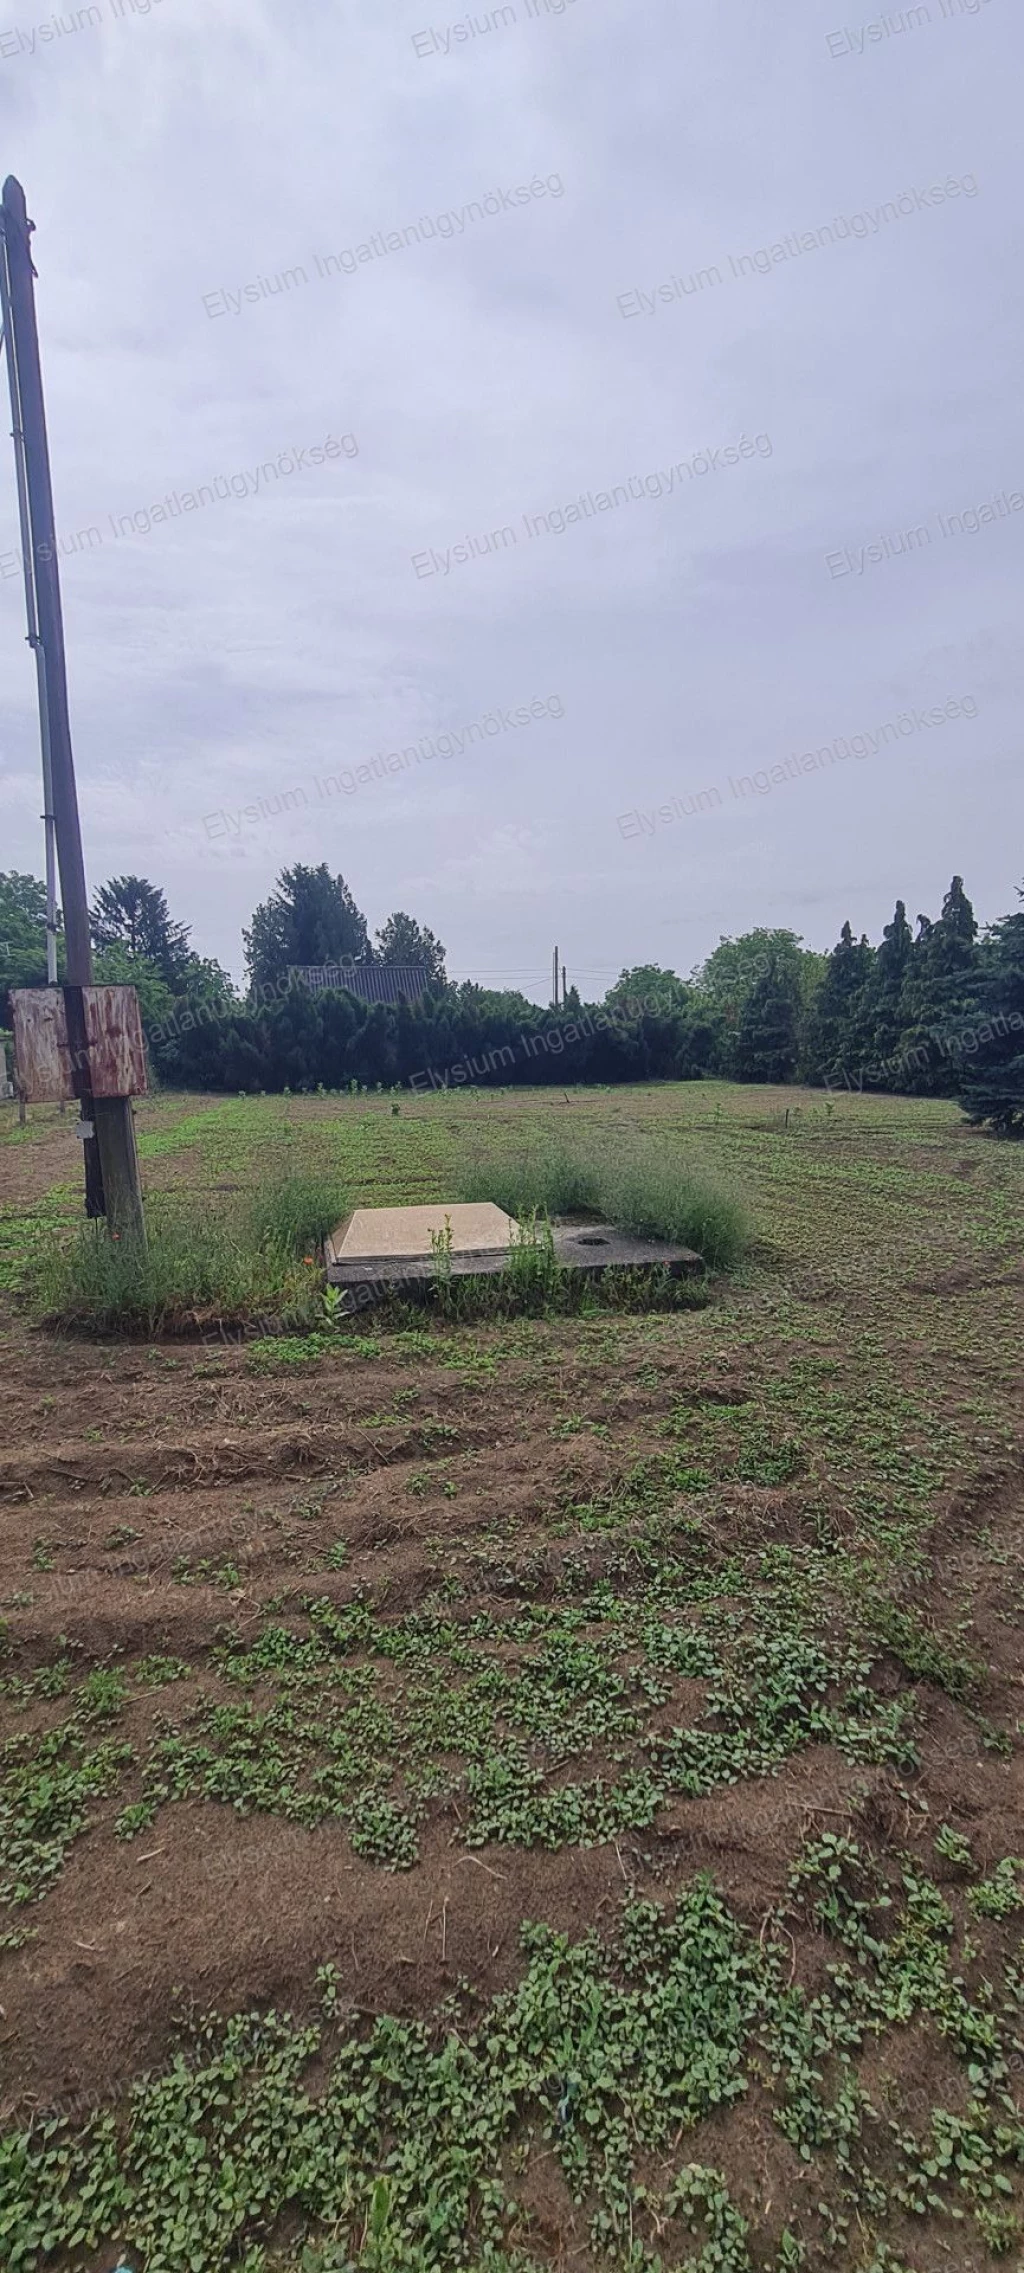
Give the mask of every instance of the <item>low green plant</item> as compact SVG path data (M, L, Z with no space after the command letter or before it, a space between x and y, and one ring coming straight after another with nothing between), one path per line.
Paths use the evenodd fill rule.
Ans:
M443 1309L446 1305L451 1293L452 1278L453 1236L450 1215L446 1214L443 1227L432 1229L429 1234L431 1257L431 1283L434 1294Z
M127 1686L124 1674L112 1667L96 1666L82 1682L78 1694L83 1713L89 1720L106 1720L118 1717L127 1699Z
M868 1621L871 1633L886 1645L892 1654L913 1679L928 1681L956 1700L965 1702L977 1694L984 1680L984 1667L955 1641L951 1641L929 1626L915 1608L900 1605L888 1598L880 1597L871 1604Z
M934 1841L935 1850L942 1858L957 1867L966 1868L971 1867L973 1860L970 1844L966 1836L958 1832L948 1824L943 1824L936 1834Z
M1024 1861L1016 1857L1007 1857L1002 1860L987 1880L983 1880L968 1892L968 1903L977 1916L998 1920L1002 1920L1024 1910Z
M146 1688L160 1687L186 1678L188 1669L183 1660L154 1655L139 1660L134 1669L136 1681Z
M512 1307L529 1313L543 1312L553 1305L559 1272L549 1218L534 1210L514 1223L504 1275Z

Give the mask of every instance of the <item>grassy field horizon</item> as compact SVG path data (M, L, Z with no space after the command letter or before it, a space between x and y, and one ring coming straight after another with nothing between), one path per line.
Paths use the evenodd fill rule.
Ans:
M401 1092L242 1096L160 1090L135 1104L137 1142L147 1194L188 1190L202 1198L256 1188L268 1171L298 1160L317 1171L335 1170L359 1194L357 1205L395 1205L439 1196L438 1178L481 1156L503 1129L525 1143L548 1131L616 1144L624 1131L705 1143L707 1161L749 1201L755 1236L770 1235L770 1203L790 1179L802 1143L832 1138L846 1149L851 1176L860 1184L872 1160L902 1144L941 1145L954 1141L1012 1160L1014 1152L971 1130L953 1101L743 1084L719 1080L574 1089L478 1089L414 1096ZM74 1108L32 1107L25 1127L18 1126L16 1106L0 1107L0 1288L19 1279L21 1242L39 1218L75 1226L81 1219L81 1147L74 1134Z

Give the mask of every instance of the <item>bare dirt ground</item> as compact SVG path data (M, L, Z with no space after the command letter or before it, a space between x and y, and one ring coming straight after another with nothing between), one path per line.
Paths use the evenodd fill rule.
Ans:
M968 1980L1014 1961L1020 1918L971 1919L963 1867L934 1847L943 1824L967 1841L978 1879L1023 1850L1024 1413L1018 1375L1024 1293L1000 1159L990 1174L991 1238L956 1196L978 1185L954 1131L941 1158L930 1132L916 1173L942 1181L902 1216L876 1156L810 1146L777 1187L759 1266L701 1310L667 1316L550 1321L360 1343L298 1363L258 1345L96 1343L41 1334L11 1297L3 1310L0 1506L4 1734L24 1751L79 1711L76 1740L124 1749L108 1781L49 1828L62 1853L31 1904L0 1914L31 1937L0 1952L0 2128L119 2101L127 2083L167 2061L189 2013L315 2012L317 1967L335 1968L338 2014L355 2028L382 2014L428 2021L459 1984L479 2012L523 1978L522 1921L543 1921L571 1938L609 1932L631 1895L671 1905L706 1871L752 1938L790 1934L793 1985L811 1998L825 1986L838 1947L811 1915L782 1926L795 1859L826 1832L852 1839L884 1870L921 1863L976 1946ZM619 1803L612 1831L548 1834L493 1814L500 1835L475 1837L471 1773L476 1723L421 1742L431 1684L479 1690L531 1669L549 1617L586 1603L579 1646L608 1651L604 1587L629 1604L682 1556L694 1600L737 1620L759 1587L812 1587L815 1630L832 1646L886 1586L890 1624L876 1629L861 1718L906 1706L914 1762L805 1735L778 1761L702 1791L664 1790L649 1811ZM614 1658L554 1666L527 1747L555 1796L582 1772L613 1787L638 1764L637 1744L702 1722L709 1680L683 1663L646 1689L642 1620ZM340 1644L362 1774L415 1828L415 1848L390 1851L395 1819L367 1837L346 1804L314 1821L304 1809L316 1742L265 1791L248 1782L253 1745L208 1716L243 1692L275 1762L297 1738L282 1709L317 1697L306 1659L311 1601L370 1621ZM690 2145L691 2157L724 2172L765 2268L809 2182L754 2076L742 2105L711 2114ZM909 2021L863 2057L860 2082L909 2131L970 2098L934 2017ZM990 2263L981 2229L889 2217L890 2260L816 2239L807 2213L807 2265L948 2267ZM559 2175L531 2164L520 2191L532 2263L605 2264ZM3 1158L3 1200L23 1208L75 1172L75 1138L53 1127ZM432 1619L440 1638L423 1693L410 1651ZM478 1757L520 1738L500 1701ZM124 1811L147 1806L170 1727L170 1763L147 1820L126 1828ZM864 1240L899 1222L874 1270L864 1273ZM296 1689L272 1653L292 1648ZM186 1155L169 1155L166 1182L187 1172ZM781 1650L797 1649L780 1609Z

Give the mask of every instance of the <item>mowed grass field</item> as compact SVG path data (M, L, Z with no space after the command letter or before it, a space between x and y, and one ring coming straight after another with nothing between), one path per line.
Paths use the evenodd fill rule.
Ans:
M539 2272L698 2273L947 2273L1024 2263L1024 1151L968 1131L954 1105L704 1084L599 1091L308 1099L158 1098L137 1114L146 1190L232 1201L290 1164L337 1171L353 1205L437 1199L465 1159L522 1148L545 1129L623 1147L639 1131L688 1148L744 1200L752 1231L744 1263L696 1309L382 1331L370 1319L323 1337L98 1342L39 1331L27 1306L39 1246L78 1220L81 1159L68 1114L0 1122L0 2265L146 2273Z

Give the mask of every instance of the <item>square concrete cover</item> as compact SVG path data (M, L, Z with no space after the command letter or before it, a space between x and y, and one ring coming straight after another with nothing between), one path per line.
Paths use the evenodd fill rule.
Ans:
M334 1233L328 1243L328 1260L346 1264L382 1259L421 1259L431 1257L431 1233L444 1231L446 1217L451 1224L452 1254L504 1253L509 1247L514 1226L513 1219L493 1203L415 1206L355 1210L347 1224Z

